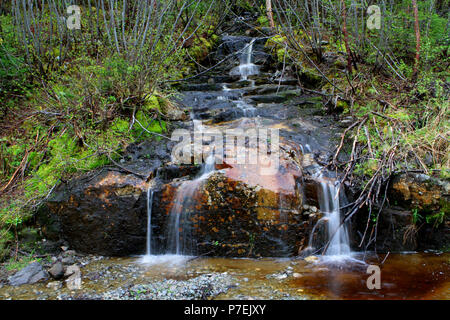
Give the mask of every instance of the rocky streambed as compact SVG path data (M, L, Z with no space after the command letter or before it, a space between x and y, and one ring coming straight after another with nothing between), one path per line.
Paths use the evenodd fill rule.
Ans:
M69 287L66 279L55 280L50 276L35 283L18 286L10 286L5 278L0 284L0 299L48 299L52 300L81 299L124 299L128 300L153 299L163 300L182 299L333 299L450 299L450 280L448 275L450 270L450 255L435 253L404 253L379 256L369 255L364 257L366 262L362 262L363 255L355 255L352 263L341 261L330 261L323 258L312 257L305 259L279 259L269 258L257 259L201 258L174 256L163 256L145 261L142 257L114 258L75 255L74 258L81 271L81 281L79 288ZM382 273L381 290L372 290L367 287L367 268L369 264L380 264L386 258L381 267ZM44 270L51 266L44 263Z

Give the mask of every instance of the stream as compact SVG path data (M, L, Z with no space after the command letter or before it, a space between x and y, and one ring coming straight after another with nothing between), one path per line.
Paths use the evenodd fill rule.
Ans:
M82 290L69 290L61 282L49 281L15 287L4 285L0 288L0 299L267 299L450 299L450 254L435 252L422 253L412 252L384 254L357 251L349 222L344 222L345 188L339 184L335 174L324 169L343 127L317 110L318 97L304 93L296 84L297 80L280 73L275 74L265 69L261 52L265 39L228 36L223 42L232 42L241 52L235 65L229 67L226 75L220 74L213 75L204 82L193 82L184 84L178 103L190 111L190 127L203 132L213 129L221 132L232 129L266 129L280 132L280 170L275 175L260 175L260 164L229 164L227 159L219 165L212 153L203 158L200 171L190 179L178 179L173 189L169 183L160 191L151 184L146 191L146 240L141 243L146 249L144 255L119 258L76 254L76 262L81 265L82 279ZM211 196L213 187L227 188L225 180L245 184L244 195L255 194L259 201L250 203L255 216L240 220L237 226L220 214L226 210L237 212L253 198L236 204L221 191L221 202ZM381 266L381 289L369 289L367 283L369 265ZM166 211L161 194L172 196ZM210 221L205 216L216 211L221 213ZM251 231L249 236L253 243L237 234ZM313 187L307 190L302 183L305 177ZM218 227L217 221L228 222L230 227ZM274 148L275 138L265 138ZM223 257L207 257L213 249L214 255ZM177 164L177 152L171 162ZM248 146L251 150L254 146L249 140Z
M366 274L367 265L359 263L351 264L332 264L318 260L310 262L299 259L278 259L268 258L260 259L200 258L193 260L172 256L161 256L159 261L153 260L151 264L142 264L142 257L132 258L106 258L94 260L83 268L83 288L78 291L71 291L66 288L57 289L47 288L46 283L0 288L0 299L137 299L141 298L152 299L199 299L205 288L195 282L191 285L185 285L188 279L198 279L203 276L212 278L219 287L214 299L403 299L450 299L450 283L448 275L450 271L450 254L434 254L406 253L404 254L391 254L382 265L381 290L369 290L366 285L368 274ZM138 293L144 291L139 287L149 283L155 284L156 291L140 297ZM184 287L192 291L178 294L170 290L177 282ZM367 263L381 263L375 256L365 256Z

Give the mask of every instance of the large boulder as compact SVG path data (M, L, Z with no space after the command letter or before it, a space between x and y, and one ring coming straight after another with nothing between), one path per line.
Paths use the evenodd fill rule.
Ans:
M66 184L61 185L52 198L47 202L47 206L51 211L53 216L58 218L60 226L60 235L69 243L70 247L80 252L114 256L134 254L145 250L146 225L146 192L149 184L143 179L135 175L104 169L75 179Z
M274 174L262 175L256 165L230 164L216 165L216 171L209 175L196 180L180 180L168 183L155 193L152 216L154 252L178 252L174 246L176 236L180 245L178 253L206 255L248 257L296 255L299 251L307 246L308 236L316 221L313 217L302 215L303 206L301 152L293 146L283 145L279 170Z
M391 202L397 205L410 209L416 209L420 211L432 213L441 210L449 211L450 191L450 182L438 179L424 174L409 173L399 175L393 178L389 192Z
M450 184L446 181L423 174L413 173L405 173L394 176L387 191L388 200L385 206L381 211L376 221L377 229L376 243L371 243L371 248L375 245L378 252L388 252L419 251L431 249L445 251L450 250L450 233L449 204ZM362 234L367 226L368 209L364 208L357 215L355 219L356 224L354 234ZM373 209L371 220L378 216L378 209ZM355 243L355 247L359 244L360 239Z

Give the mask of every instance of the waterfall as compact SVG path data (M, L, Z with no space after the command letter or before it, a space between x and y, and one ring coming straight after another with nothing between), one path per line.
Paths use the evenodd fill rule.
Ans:
M256 39L252 39L243 49L243 53L240 58L240 65L232 69L230 73L232 75L239 75L241 76L241 80L247 80L249 75L257 75L259 72L259 67L256 65L252 63L253 49L253 45Z
M186 210L190 201L192 201L195 193L206 179L215 171L215 158L213 154L210 154L206 160L197 178L193 180L183 182L179 187L175 196L174 203L169 215L169 229L167 237L167 253L172 254L181 255L192 254L192 247L193 241L189 224L187 222L189 213Z
M327 220L328 232L328 239L329 243L325 253L327 255L349 255L350 253L349 238L346 224L345 223L341 225L341 221L343 217L341 217L340 203L338 191L340 184L336 181L325 181L327 180L319 182L321 189L319 193L319 198L320 210L324 213Z
M149 186L147 193L147 238L146 255L149 256L151 255L151 235L152 237L151 222L152 210L153 198L154 190L150 187Z
M184 263L188 257L184 256L194 253L192 251L193 238L191 236L188 223L184 223L188 220L188 212L184 209L189 207L188 204L192 200L195 193L201 185L215 170L215 159L213 154L210 154L206 160L197 178L193 180L183 182L178 189L174 199L174 205L169 214L169 229L167 233L167 242L164 254L160 255L152 255L152 247L151 243L152 233L152 227L151 222L154 191L151 187L148 188L147 195L147 231L146 254L141 258L140 262L149 265L163 263L172 264L174 265Z
M320 171L314 176L319 187L318 190L318 196L320 209L324 216L314 226L310 236L309 245L309 250L315 250L313 241L316 230L323 225L327 228L327 232L326 242L321 244L326 247L324 254L327 256L348 256L351 254L349 236L346 223L342 223L343 216L340 209L340 198L339 194L340 183L333 179L325 177Z

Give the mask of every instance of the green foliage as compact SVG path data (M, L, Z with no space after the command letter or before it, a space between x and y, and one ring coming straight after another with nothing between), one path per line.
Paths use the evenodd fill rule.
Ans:
M13 108L18 96L19 97L25 95L32 86L30 80L31 70L25 63L24 59L17 48L17 41L11 16L0 16L0 25L2 29L2 33L0 35L0 116L5 113L7 108Z
M421 216L418 209L416 208L412 210L413 219L412 220L413 224L415 225L423 219L423 218L422 214Z
M3 261L7 256L9 252L8 248L9 244L13 242L14 238L14 235L9 231L0 229L0 261Z
M428 224L433 223L433 227L437 227L444 222L446 215L444 211L441 211L435 214L426 216L426 221Z
M262 15L260 16L259 16L257 20L258 24L262 27L269 27L270 23L269 25L269 21L267 17L268 16Z
M8 271L18 271L22 269L28 265L33 262L41 262L43 258L34 258L33 253L34 255L34 252L29 255L20 257L17 261L12 259L5 264L5 266Z

